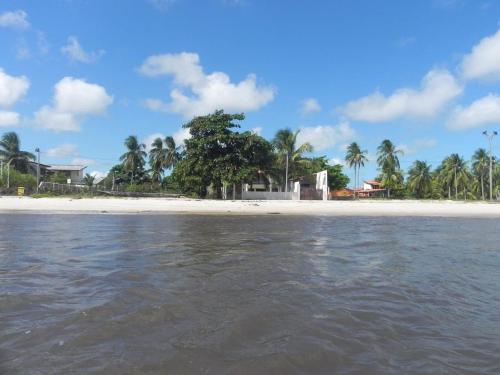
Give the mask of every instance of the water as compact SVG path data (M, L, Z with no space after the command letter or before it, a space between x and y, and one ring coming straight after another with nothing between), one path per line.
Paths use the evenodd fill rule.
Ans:
M177 215L165 216L101 215L0 215L0 374L434 374L500 374L500 220L417 218L342 218L277 216L253 217Z

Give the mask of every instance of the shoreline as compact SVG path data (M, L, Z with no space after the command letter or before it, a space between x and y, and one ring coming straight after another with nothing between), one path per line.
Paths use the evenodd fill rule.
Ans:
M427 217L500 218L500 204L481 202L439 201L397 200L323 201L230 201L172 198L76 198L62 197L40 198L0 196L0 214L126 214L195 214L206 215L210 214L225 215L293 215L316 216L371 216L394 217L416 216Z

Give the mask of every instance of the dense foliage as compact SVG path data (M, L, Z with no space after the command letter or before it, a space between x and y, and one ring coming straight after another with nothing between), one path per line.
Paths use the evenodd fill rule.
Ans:
M309 143L297 144L298 132L287 128L279 130L271 142L252 132L239 132L240 123L246 117L242 114L227 114L220 110L206 116L197 117L183 126L189 130L189 137L182 146L177 145L173 137L156 138L148 148L134 136L129 136L124 143L126 150L120 158L121 162L111 168L106 178L98 184L105 188L136 192L168 191L203 197L211 191L214 197L221 198L223 188L256 181L263 181L267 188L271 183L283 191L286 183L286 168L288 164L288 181L313 174L327 169L329 187L331 191L342 189L350 183L342 165L329 163L327 156L311 157L306 155L314 150ZM484 149L480 148L475 151L470 161L455 153L448 156L434 169L426 161L418 160L413 163L406 173L401 169L400 158L403 154L389 139L382 141L377 150L378 179L387 191L389 197L428 199L488 199L490 190L490 154ZM36 172L30 164L35 155L20 148L20 139L15 132L7 132L0 138L0 161L4 164L0 187L6 188L8 174L11 189L20 186L36 188ZM360 170L368 161L368 152L354 141L346 149L345 164L354 170L354 186L360 186ZM492 186L493 198L500 198L500 165L493 156L492 171ZM67 177L62 173L57 173L44 178L49 181L63 184L67 183ZM83 183L90 187L95 183L94 177L87 174ZM170 175L165 175L165 171L171 171Z

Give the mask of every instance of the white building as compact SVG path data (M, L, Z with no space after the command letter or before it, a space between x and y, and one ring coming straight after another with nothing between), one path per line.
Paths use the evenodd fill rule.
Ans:
M67 178L69 183L74 184L81 184L84 177L84 170L88 167L80 165L51 165L47 167L47 171L51 174L60 173L64 174Z

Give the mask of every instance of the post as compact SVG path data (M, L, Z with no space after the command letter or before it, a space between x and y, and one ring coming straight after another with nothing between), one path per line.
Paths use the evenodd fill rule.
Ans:
M10 167L11 161L14 159L11 159L7 164L7 188L10 188Z
M495 136L498 135L497 131L493 131L490 135L487 131L482 132L487 138L489 142L489 156L490 160L489 167L489 181L490 197L490 201L494 200L493 199L493 164L492 145L492 141Z
M289 155L287 150L286 155L286 165L285 182L285 193L289 192L288 191L288 177L289 159Z
M40 149L36 147L35 152L37 152L37 182L36 191L37 195L39 193L40 175Z

